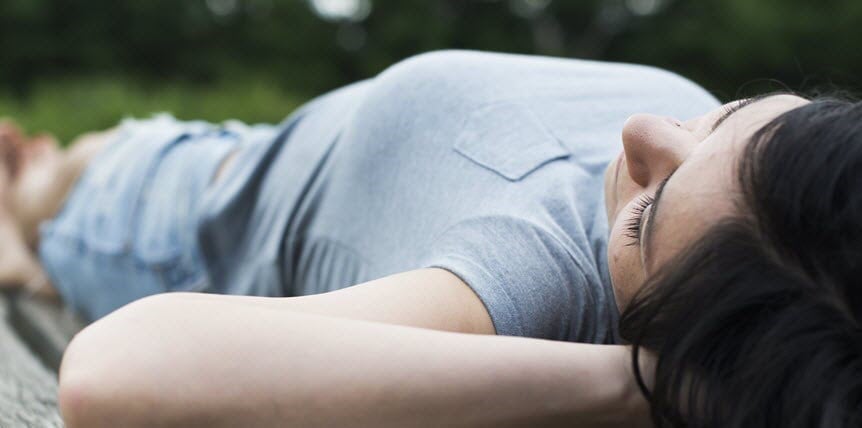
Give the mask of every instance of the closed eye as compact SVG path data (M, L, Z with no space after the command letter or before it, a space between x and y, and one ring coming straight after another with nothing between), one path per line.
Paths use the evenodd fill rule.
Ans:
M641 239L643 222L644 218L644 213L649 206L653 203L653 197L649 195L644 194L637 199L631 210L631 217L626 221L625 228L625 236L630 239L626 246L636 246L640 245Z

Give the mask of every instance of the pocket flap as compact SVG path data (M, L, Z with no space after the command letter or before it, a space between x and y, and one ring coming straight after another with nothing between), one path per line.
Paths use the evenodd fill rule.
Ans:
M553 160L567 157L571 154L556 138L551 135L527 107L517 104L508 103L490 105L479 109L470 114L454 145L456 151L478 164L495 172L509 180L514 181L520 180L533 171Z

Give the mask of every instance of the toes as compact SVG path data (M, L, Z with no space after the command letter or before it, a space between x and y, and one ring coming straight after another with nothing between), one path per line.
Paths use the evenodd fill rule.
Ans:
M14 122L8 119L2 119L0 122L0 142L4 142L7 144L13 144L15 145L23 143L25 139L22 129Z

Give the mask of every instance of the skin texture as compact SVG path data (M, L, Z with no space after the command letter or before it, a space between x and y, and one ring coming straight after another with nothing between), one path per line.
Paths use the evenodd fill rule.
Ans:
M618 307L624 309L649 275L653 273L723 217L736 212L738 189L734 179L735 168L746 142L755 131L780 114L808 102L803 98L787 95L775 95L747 105L730 116L712 133L711 128L727 107L733 107L734 102L706 114L684 122L671 118L642 114L632 116L625 124L622 133L624 149L617 161L610 164L605 175L606 208L611 229L608 244L609 266ZM652 228L648 249L643 239L637 240L627 236L627 225L635 219L639 200L653 196L660 183L672 174L664 187L656 222L651 226L653 205L648 203L643 213L642 230Z

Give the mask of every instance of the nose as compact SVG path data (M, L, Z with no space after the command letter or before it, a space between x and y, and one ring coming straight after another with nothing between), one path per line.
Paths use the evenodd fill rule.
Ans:
M656 184L674 171L684 160L697 140L694 134L683 126L680 122L670 118L648 114L637 114L630 117L623 126L622 138L628 172L633 181L642 187L647 188Z

